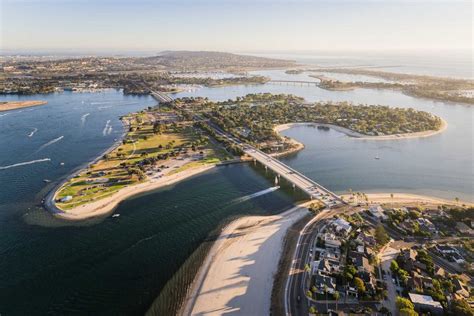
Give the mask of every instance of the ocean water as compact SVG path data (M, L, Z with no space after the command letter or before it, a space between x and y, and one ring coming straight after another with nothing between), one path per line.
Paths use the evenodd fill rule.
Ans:
M355 52L307 51L298 53L278 52L262 52L252 53L252 55L275 58L293 60L299 63L320 67L341 67L346 68L359 67L390 72L415 74L468 79L473 79L473 68L472 51L457 51L393 52L379 52L367 51Z
M48 105L0 113L0 256L0 313L8 315L54 314L143 314L153 304L152 313L160 315L172 313L221 226L233 218L247 214L274 214L284 210L303 197L284 184L281 189L273 191L273 175L252 164L245 164L220 167L172 186L125 201L117 208L118 218L109 217L77 223L65 222L54 218L40 207L41 200L57 181L96 157L114 143L123 132L119 116L154 105L155 101L148 97L125 96L119 91L112 90L99 93L67 93L26 97L2 96L0 100L47 99ZM451 199L455 197L472 201L474 177L473 158L473 108L465 105L413 98L394 91L358 89L353 91L335 92L308 86L266 84L217 88L207 88L181 93L175 96L206 96L215 100L223 100L255 92L292 93L313 101L344 101L414 108L431 112L444 118L449 124L448 131L429 138L378 142L355 140L333 130L323 131L303 126L288 130L283 133L305 143L306 150L282 160L333 190L412 192L433 195ZM260 72L275 78L293 78L282 71Z
M249 165L233 165L217 168L197 177L124 202L116 210L120 217L108 217L76 223L56 219L41 207L41 200L57 181L85 163L92 160L111 145L123 132L119 116L157 104L149 97L124 96L121 92L112 90L101 93L68 93L39 96L18 97L10 96L0 100L31 99L47 99L48 105L3 113L0 117L0 273L0 313L8 315L120 314L142 315L157 297L166 284L201 244L212 244L213 234L218 233L219 227L231 219L246 214L276 214L292 206L296 199L303 198L290 189L268 190L273 184L273 176ZM207 249L203 248L196 252L194 261L188 262L176 286L183 287L192 280L196 269ZM172 313L182 292L174 292L164 297L164 302L157 307L160 315ZM50 179L52 183L44 183L43 179Z

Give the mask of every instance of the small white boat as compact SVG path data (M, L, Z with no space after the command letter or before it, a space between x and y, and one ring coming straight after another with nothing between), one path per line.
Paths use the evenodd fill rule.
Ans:
M61 162L60 165L63 166L66 164L63 162Z
M112 216L113 218L118 217L121 215L119 214L113 214Z
M44 179L43 182L48 183L50 183L52 181L48 179Z
M378 155L377 156L376 155L374 159L379 160L380 158Z

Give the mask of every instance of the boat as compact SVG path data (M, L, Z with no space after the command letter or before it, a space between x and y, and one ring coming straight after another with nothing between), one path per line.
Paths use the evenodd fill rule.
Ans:
M50 183L52 181L48 179L43 179L43 182L48 183Z
M63 162L61 162L60 165L63 166L66 164Z
M378 155L377 156L376 155L374 159L379 160L380 158Z
M113 218L118 217L121 215L119 214L113 214L112 216Z

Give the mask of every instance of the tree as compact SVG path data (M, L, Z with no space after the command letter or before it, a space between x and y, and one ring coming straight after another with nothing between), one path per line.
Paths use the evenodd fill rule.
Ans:
M397 295L396 301L396 305L397 307L400 311L406 309L414 310L414 305L409 299L398 296Z
M158 134L162 132L162 127L160 123L159 122L155 122L153 126L153 132L154 134Z
M316 306L311 306L309 309L309 313L312 314L316 314L317 312L316 308L314 307Z
M338 291L335 291L334 296L335 301L336 299L336 314L338 310L338 301L340 297L340 295Z
M390 239L385 229L382 224L378 224L375 231L375 238L378 244L382 246L383 246L388 243L388 242Z
M399 315L402 316L418 316L418 314L415 310L406 308L399 310Z
M326 312L328 312L328 288L326 284L324 286L324 290L326 297Z
M472 309L467 301L463 299L459 299L461 300L455 300L451 303L450 314L458 316L473 316L474 314L474 310Z
M402 282L405 284L407 283L409 277L409 273L405 270L401 269L398 270L398 275Z
M398 273L399 267L399 266L396 260L392 260L391 262L390 269L391 271L396 273L397 271Z
M355 277L354 280L354 284L357 289L359 294L361 295L365 293L366 291L365 285L363 280L361 278L357 277Z

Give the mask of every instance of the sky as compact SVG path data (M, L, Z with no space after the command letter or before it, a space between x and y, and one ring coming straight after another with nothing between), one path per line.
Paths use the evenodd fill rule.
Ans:
M471 1L451 0L447 1L397 0L232 0L85 0L0 0L1 19L0 26L0 46L1 50L50 51L101 51L105 52L136 51L186 50L253 51L353 51L376 50L384 51L397 50L472 50L472 22L473 10Z

